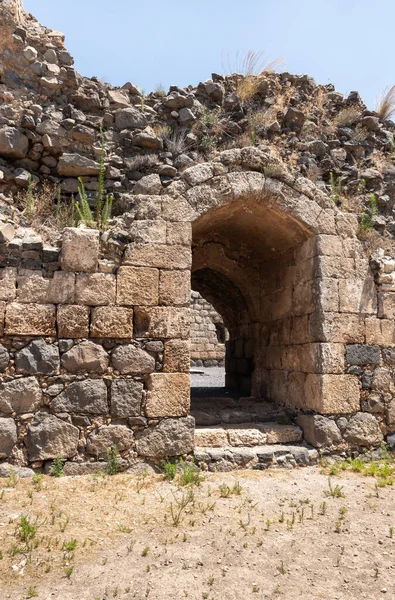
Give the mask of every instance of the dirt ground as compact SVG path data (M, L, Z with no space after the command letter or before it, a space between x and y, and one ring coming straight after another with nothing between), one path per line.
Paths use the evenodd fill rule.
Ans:
M395 599L395 498L393 486L377 487L375 478L346 470L330 476L331 492L329 487L328 467L324 473L321 466L289 470L253 471L207 474L199 485L180 485L178 476L173 482L165 481L161 475L137 475L93 476L53 478L46 476L41 480L0 481L0 598L16 600L36 597L40 600L107 600L112 599L189 600L294 599Z

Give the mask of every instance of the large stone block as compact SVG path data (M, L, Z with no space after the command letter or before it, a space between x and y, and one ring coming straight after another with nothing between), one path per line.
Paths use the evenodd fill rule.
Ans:
M189 417L177 419L164 419L155 427L135 432L137 454L155 460L159 460L167 457L183 455L191 452L194 447L194 428L195 422L193 417Z
M339 280L331 278L316 278L312 285L315 307L319 310L327 312L338 312L340 307L339 292Z
M8 267L6 268L0 269L0 301L11 301L15 299L16 295L16 269Z
M375 283L373 277L356 280L354 279L339 280L339 290L340 312L363 314L375 314L377 310L377 295Z
M166 242L169 245L178 245L187 246L191 247L192 239L192 227L190 222L178 222L176 223L167 223L167 227Z
M145 306L158 305L159 272L158 269L139 267L120 267L117 274L117 304L132 306L136 305Z
M185 416L188 414L190 406L190 378L189 374L179 373L155 373L149 376L147 383L146 412L147 417L151 418L168 417Z
M105 459L110 448L115 448L120 452L122 452L133 449L135 445L133 432L127 427L123 425L110 425L101 427L94 433L90 435L87 441L87 450L89 453L97 458Z
M126 249L123 262L124 265L143 266L165 269L190 269L192 260L190 247L175 245L151 244L130 244Z
M77 274L76 281L75 300L77 304L92 306L97 306L115 304L116 298L116 280L115 275L102 273L94 273L90 274Z
M115 116L115 122L116 126L119 130L128 129L144 129L147 125L147 119L143 112L134 108L130 107L131 108L123 108L116 111Z
M359 365L380 364L380 350L379 346L375 345L353 344L355 345L346 345L346 362L350 365Z
M42 394L41 389L35 377L29 377L25 378L17 379L0 384L0 414L5 415L9 415L13 413L22 414L36 411L40 406L42 402Z
M309 332L314 341L318 341L353 344L351 343L364 343L365 339L365 317L355 314L321 313L316 311L309 317Z
M169 338L189 338L190 332L190 311L186 308L164 307L154 307L152 308L135 308L135 334L142 337Z
M11 454L13 448L17 441L17 430L16 425L14 419L10 418L0 418L0 459L3 459L7 457Z
M165 372L174 372L189 373L190 367L190 344L189 340L173 339L175 340L169 340L165 342L163 370Z
M77 345L73 346L69 351L64 354L61 359L61 363L63 368L72 373L92 372L97 373L103 373L107 370L109 363L109 357L107 353L101 345L88 340L86 340Z
M45 374L43 375L55 374L59 372L60 363L59 350L57 345L53 344L47 344L43 338L30 342L27 346L16 353L15 362L17 372L32 374Z
M352 375L316 374L307 374L304 389L305 403L304 407L325 414L341 414L352 413L358 411L360 407L360 388L358 378Z
M221 447L228 446L229 444L227 432L221 427L206 427L202 429L195 429L194 442L195 446L202 447ZM234 440L232 436L232 432L230 432L231 435L231 444L236 446L241 445L251 445L247 443L237 443L232 443ZM266 441L266 436L262 436L264 440L260 439L259 442L264 444ZM240 435L243 436L244 432Z
M131 338L133 335L133 310L128 308L120 307L107 307L97 307L92 310L92 320L90 329L91 337L102 338Z
M351 417L343 434L345 441L352 446L365 447L379 446L383 440L383 435L378 422L372 414L359 412Z
M72 271L88 273L97 271L99 252L99 231L90 229L70 228L65 228L63 235L61 258L61 263L63 271Z
M303 430L305 440L315 447L319 448L323 447L327 448L336 447L342 443L342 437L339 429L334 420L320 415L299 415L297 419L298 424Z
M380 346L395 346L395 324L393 320L387 319L380 319L372 317L366 319L366 344L376 344Z
M65 390L51 401L50 406L52 412L59 413L71 413L93 415L104 415L108 413L107 388L102 379L86 379L85 380L72 382Z
M78 428L50 414L42 412L37 414L33 422L28 426L27 439L27 444L29 459L31 461L53 459L59 456L66 458L72 458L77 454L77 450L79 437L79 432Z
M43 277L41 271L23 270L17 275L17 301L29 303L50 303L57 304L62 303L66 304L73 303L74 299L75 277L74 273L55 271L53 279L47 279Z
M111 389L111 408L110 412L112 417L123 419L130 417L136 417L141 415L141 405L143 393L143 385L141 382L130 379L117 379L112 382Z
M174 270L168 271L160 270L159 293L159 304L173 306L177 305L182 306L189 305L190 300L191 282L190 270L184 271Z
M6 335L52 336L56 336L55 325L55 306L51 304L35 304L9 303L6 309Z
M50 279L47 296L47 302L55 304L73 304L75 291L75 277L74 273L63 272L61 271L55 271L52 281Z
M134 374L138 375L152 373L155 369L155 359L149 354L140 348L131 344L127 344L116 347L111 354L111 358L112 366L118 371L123 374Z
M76 305L65 305L63 306L58 306L57 317L58 333L60 338L86 338L89 334L89 313L90 311L88 307Z

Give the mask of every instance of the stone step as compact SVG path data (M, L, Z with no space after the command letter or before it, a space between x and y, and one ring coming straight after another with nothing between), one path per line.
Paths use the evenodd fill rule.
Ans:
M191 415L194 416L197 426L209 426L223 423L228 424L242 424L248 422L265 422L287 420L287 417L283 407L276 406L271 403L254 399L236 399L221 397L213 398L192 399Z
M262 446L266 444L281 444L293 442L298 442L302 440L302 430L298 427L294 425L282 425L275 422L259 423L251 422L236 424L225 424L221 426L196 427L195 432L195 446L208 448L235 447L247 447Z
M287 445L276 444L272 445L268 445L249 447L244 446L238 447L223 447L219 448L199 447L195 447L194 453L195 459L199 464L206 464L208 471L226 471L249 468L260 470L283 467L288 468L316 464L319 459L319 452L315 449L310 449L303 445Z

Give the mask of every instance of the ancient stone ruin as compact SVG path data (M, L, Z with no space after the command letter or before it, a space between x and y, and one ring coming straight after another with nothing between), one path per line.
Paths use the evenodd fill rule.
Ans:
M183 89L174 86L143 96L135 84L127 83L120 89L76 73L62 34L45 28L24 12L20 0L1 0L0 9L0 459L7 464L44 469L57 456L65 457L68 474L96 470L106 460L108 449L116 446L126 467L144 459L157 463L166 457L191 454L214 470L249 465L259 469L274 463L304 464L318 457L317 449L340 452L358 452L394 440L395 424L394 376L395 352L394 124L367 110L355 91L345 98L330 85L318 86L307 76L267 73L254 77L213 75L211 80ZM226 398L206 398L190 406L190 300L191 288L215 308L226 329L226 379L231 395ZM105 228L76 226L72 197L81 199L80 177L83 181L88 201L94 209L104 164L104 190L114 196L113 215ZM245 82L255 86L247 96Z

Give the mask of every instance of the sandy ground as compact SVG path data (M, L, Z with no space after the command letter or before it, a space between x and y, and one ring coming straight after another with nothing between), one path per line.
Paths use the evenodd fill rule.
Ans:
M175 482L164 481L161 475L127 475L69 478L45 478L36 485L30 480L19 480L14 487L6 487L11 483L0 479L0 598L17 600L32 597L50 600L157 599L225 600L258 599L395 599L395 497L393 486L378 488L373 478L347 471L331 477L332 490L338 484L341 497L329 496L328 476L319 466L298 469L259 472L242 471L225 474L207 474L200 485L181 486ZM25 515L36 530L27 550L21 527L21 515ZM177 504L183 498L188 503L177 522ZM229 497L221 497L220 485L226 483L231 490Z

